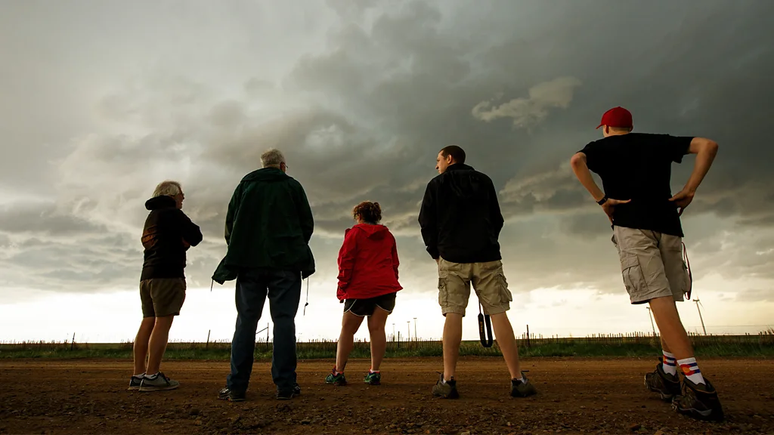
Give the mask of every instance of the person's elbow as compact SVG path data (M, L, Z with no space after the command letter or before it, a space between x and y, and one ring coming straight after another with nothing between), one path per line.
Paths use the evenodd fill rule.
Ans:
M583 152L578 152L571 157L570 163L573 168L578 168L586 165L586 156Z
M708 142L706 146L708 154L709 154L714 157L717 153L719 148L719 144L716 142L712 140L708 140Z
M697 137L692 140L689 151L693 154L703 154L713 156L713 157L717 154L719 147L718 143L710 139Z

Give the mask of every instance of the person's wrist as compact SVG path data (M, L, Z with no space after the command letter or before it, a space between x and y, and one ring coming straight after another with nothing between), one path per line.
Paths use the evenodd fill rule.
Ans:
M597 200L596 199L597 204L601 206L602 205L609 199L607 195L604 195L601 199Z

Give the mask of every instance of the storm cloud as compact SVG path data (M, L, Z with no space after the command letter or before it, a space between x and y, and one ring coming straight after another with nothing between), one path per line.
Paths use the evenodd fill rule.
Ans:
M469 164L493 177L507 222L501 241L512 288L522 293L538 288L591 288L603 293L622 291L607 220L573 176L568 159L600 134L594 130L604 110L622 104L634 113L635 130L710 137L721 145L717 160L685 216L687 244L698 247L697 268L718 260L722 248L735 254L711 269L727 276L771 279L774 208L772 158L764 127L774 114L774 64L770 2L746 2L744 9L726 1L576 2L491 1L483 4L458 1L353 2L330 0L287 4L231 2L222 4L179 2L155 3L69 2L67 7L14 1L0 6L0 44L11 71L0 84L4 158L0 163L0 265L6 286L73 292L135 286L142 259L139 236L146 212L143 205L157 183L165 179L181 180L187 197L184 209L205 231L204 244L189 252L188 274L194 285L205 286L225 247L222 235L226 205L242 176L258 167L260 153L273 146L287 154L289 174L303 183L318 225L313 240L321 281L335 278L335 254L355 203L376 200L384 207L384 222L398 234L404 279L420 291L434 291L434 269L423 248L416 219L425 184L433 177L437 150L454 142L467 150ZM673 189L678 191L691 172L692 156L674 168ZM771 285L746 293L749 299L772 300Z

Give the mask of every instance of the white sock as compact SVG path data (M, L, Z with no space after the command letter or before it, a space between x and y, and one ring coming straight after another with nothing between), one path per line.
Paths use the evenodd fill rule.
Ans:
M674 354L663 350L662 368L665 373L671 375L675 376L677 373L677 361Z
M705 384L705 382L697 363L695 357L683 359L677 361L685 377L691 381L696 384Z
M136 374L132 376L138 378L143 378L145 374L146 373L142 373L140 374Z
M157 378L160 372L158 372L152 375L149 375L145 374L144 377L147 378L153 379Z

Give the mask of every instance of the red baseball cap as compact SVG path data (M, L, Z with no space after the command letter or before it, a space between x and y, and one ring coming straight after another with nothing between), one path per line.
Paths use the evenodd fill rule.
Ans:
M632 114L625 108L619 106L609 110L603 114L600 124L597 129L605 125L610 127L633 128Z

